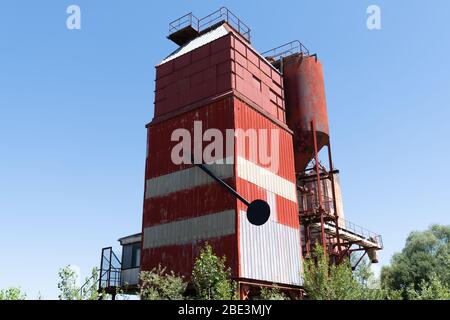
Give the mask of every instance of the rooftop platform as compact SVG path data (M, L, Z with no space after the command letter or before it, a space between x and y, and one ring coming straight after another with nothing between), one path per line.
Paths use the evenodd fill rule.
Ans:
M250 34L250 28L228 9L223 7L218 10L210 14L203 18L199 19L192 14L192 12L185 15L173 21L169 25L169 34L167 38L176 43L177 45L181 46L196 38L201 34L222 23L226 23L242 36L249 44L251 39Z

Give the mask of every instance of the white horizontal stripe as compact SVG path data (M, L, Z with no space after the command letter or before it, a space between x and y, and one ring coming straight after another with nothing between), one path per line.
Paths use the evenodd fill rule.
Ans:
M258 186L274 193L278 195L294 202L297 202L296 188L295 184L277 175L272 172L257 165L256 164L241 157L238 157L238 168L237 173L238 177L246 180Z
M172 245L179 245L210 238L214 238L229 235L235 233L235 210L229 210L221 212L207 215L153 226L144 229L143 249Z
M145 197L146 199L164 196L171 193L188 189L204 185L218 182L216 182L198 167L193 167L150 179L146 180L146 192ZM219 160L224 164L218 163L208 165L205 165L208 169L222 179L226 179L234 176L234 167L231 158L229 162L227 157L225 161Z

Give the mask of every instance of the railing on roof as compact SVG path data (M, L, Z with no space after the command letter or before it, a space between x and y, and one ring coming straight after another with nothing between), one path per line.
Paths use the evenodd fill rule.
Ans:
M214 12L203 18L199 22L199 31L204 30L218 23L222 22L226 22L237 31L250 43L251 38L250 33L250 28L228 9L225 7L221 7L220 9Z
M186 27L190 26L197 31L199 31L199 19L194 16L191 12L169 23L169 35L178 31Z
M174 33L179 31L186 27L190 27L198 32L204 31L210 27L222 22L226 22L240 34L250 43L251 38L250 33L251 32L250 28L228 9L225 7L221 7L220 9L210 14L203 18L199 19L195 17L192 13L189 13L169 23L169 36Z
M275 61L291 55L299 53L303 53L304 55L309 56L309 51L300 41L296 40L290 42L264 52L261 55L265 57L267 59L272 59Z

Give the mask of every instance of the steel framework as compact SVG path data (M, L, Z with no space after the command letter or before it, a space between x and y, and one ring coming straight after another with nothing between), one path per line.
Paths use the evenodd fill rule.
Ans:
M363 257L367 252L373 262L376 262L375 252L383 248L381 236L356 225L339 217L339 213L337 209L335 175L338 171L333 166L331 151L331 144L328 140L327 146L328 164L328 169L319 162L319 151L317 145L317 134L314 119L311 123L311 142L314 147L314 166L306 169L304 173L298 175L297 179L298 183L297 186L299 194L300 209L299 214L300 224L304 229L304 253L307 258L312 257L313 248L313 244L319 240L325 254L329 255L332 263L340 263L349 258L352 252L360 251L364 252ZM331 196L324 195L324 189L326 185L325 180L330 180L331 190ZM312 182L314 193L307 186L307 184L311 185ZM362 259L362 256L353 267L354 269Z

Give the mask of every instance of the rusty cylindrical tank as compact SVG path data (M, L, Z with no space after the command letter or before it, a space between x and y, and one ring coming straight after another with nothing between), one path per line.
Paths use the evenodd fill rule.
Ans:
M296 172L299 173L303 171L314 156L314 147L311 122L314 121L317 136L318 152L324 146L329 143L329 132L322 66L315 55L311 56L305 56L302 54L296 54L283 58L283 75L286 103L286 117L288 125L294 133L294 145L295 167Z

